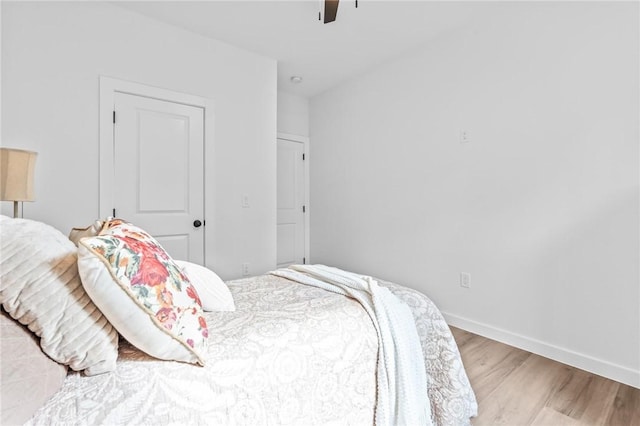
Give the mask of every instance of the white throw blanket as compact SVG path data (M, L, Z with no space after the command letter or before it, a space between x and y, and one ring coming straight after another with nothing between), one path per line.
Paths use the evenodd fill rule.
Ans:
M376 329L379 343L377 375L377 395L375 419L376 426L399 425L432 425L430 404L427 392L427 381L420 340L417 333L413 316L408 306L402 302L386 288L378 286L377 282L370 277L361 276L338 269L322 265L293 265L288 268L272 271L271 274L289 279L304 284L317 287L353 298L360 303L369 315Z

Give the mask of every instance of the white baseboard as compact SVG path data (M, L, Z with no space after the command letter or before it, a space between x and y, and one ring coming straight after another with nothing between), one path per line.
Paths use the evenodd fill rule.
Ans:
M541 341L458 316L443 312L446 321L450 325L527 351L613 380L640 389L640 372L632 369L576 352Z

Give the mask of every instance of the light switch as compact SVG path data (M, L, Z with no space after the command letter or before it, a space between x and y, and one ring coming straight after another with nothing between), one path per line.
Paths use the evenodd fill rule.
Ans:
M471 277L470 273L465 272L461 272L460 275L460 286L466 288L470 288Z

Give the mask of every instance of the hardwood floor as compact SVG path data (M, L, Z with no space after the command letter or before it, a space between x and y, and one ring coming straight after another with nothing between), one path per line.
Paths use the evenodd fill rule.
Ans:
M584 426L588 425L631 426L640 425L640 390L539 356L456 328L451 327L461 353L464 364L479 404L479 416L472 420L474 425L541 426Z

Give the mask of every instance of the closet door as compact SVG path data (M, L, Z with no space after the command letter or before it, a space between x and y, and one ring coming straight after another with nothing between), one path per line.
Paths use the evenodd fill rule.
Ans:
M278 139L277 144L277 267L283 267L293 264L305 264L305 225L306 213L305 198L304 165L303 157L304 151L304 143L282 139Z

